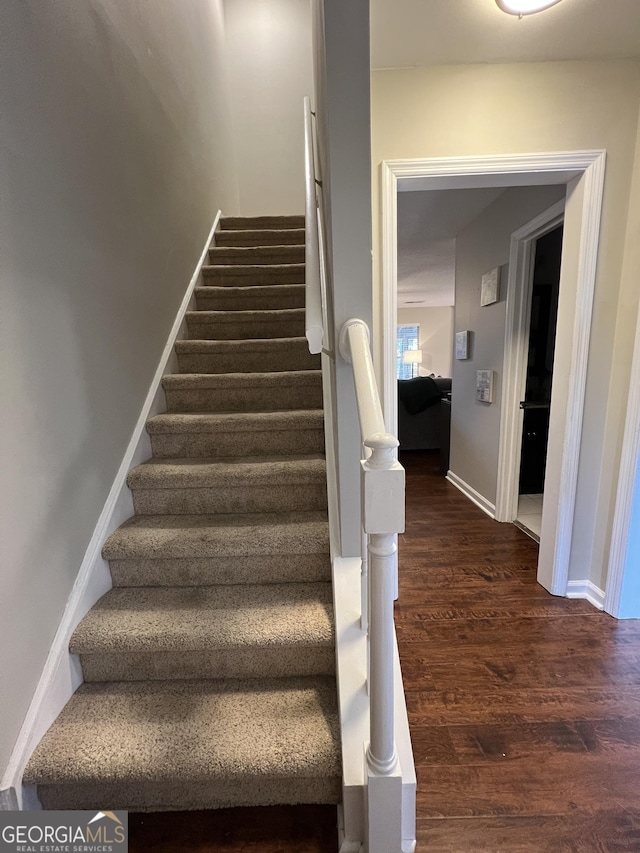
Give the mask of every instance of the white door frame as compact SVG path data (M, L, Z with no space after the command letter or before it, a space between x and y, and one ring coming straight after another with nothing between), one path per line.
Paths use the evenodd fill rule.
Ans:
M379 304L382 349L377 370L382 379L382 397L387 427L393 434L397 433L397 385L395 377L395 328L397 312L397 192L399 183L410 182L411 189L452 189L486 187L502 187L578 183L582 192L582 204L576 280L576 306L573 321L572 364L563 430L552 440L560 442L563 449L558 481L558 514L553 537L552 560L547 572L537 579L555 595L567 595L569 562L576 495L580 444L584 406L588 356L604 179L605 151L595 150L568 152L498 156L399 160L383 161L381 180L382 202L382 278Z
M513 233L511 237L506 305L505 340L503 364L500 423L500 440L498 466L495 519L502 522L511 522L517 517L519 492L518 488L524 414L519 407L519 401L524 399L527 373L529 330L533 281L533 265L536 241L564 221L565 200L561 200Z

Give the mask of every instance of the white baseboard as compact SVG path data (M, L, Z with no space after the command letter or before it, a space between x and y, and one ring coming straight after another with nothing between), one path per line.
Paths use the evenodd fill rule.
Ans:
M488 500L463 480L450 470L446 474L446 479L450 482L470 500L491 518L495 520L495 515L496 509L495 505Z
M577 599L585 599L590 602L593 606L599 610L603 610L605 601L605 592L599 588L589 580L572 580L567 582L567 588L566 597Z
M22 790L22 777L28 760L40 740L82 682L82 674L79 659L68 652L71 635L81 620L91 608L112 586L108 565L101 555L102 546L109 535L133 514L133 501L125 480L131 468L152 456L150 442L145 426L149 417L166 410L161 380L164 375L176 369L174 346L184 326L186 313L194 299L194 289L201 277L201 270L222 214L219 210L180 306L127 448L86 551L30 706L0 786L0 804L5 801L16 803L15 807L23 808L23 803L34 809L33 792Z

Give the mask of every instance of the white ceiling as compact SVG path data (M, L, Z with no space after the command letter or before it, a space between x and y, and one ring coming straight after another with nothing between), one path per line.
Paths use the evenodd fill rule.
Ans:
M417 191L398 193L398 307L431 307L450 306L454 304L455 251L455 236L479 216L481 212L503 193L503 188Z
M501 11L494 0L371 0L372 67L376 69L440 64L522 62L575 59L640 58L640 0L565 0L543 12L520 19Z

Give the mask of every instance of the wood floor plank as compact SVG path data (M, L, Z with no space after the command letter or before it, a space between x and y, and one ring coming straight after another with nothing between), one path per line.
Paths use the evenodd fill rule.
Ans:
M474 653L484 647L522 649L562 648L567 654L590 653L596 656L605 651L630 647L640 651L640 643L638 639L638 624L630 621L600 620L598 611L593 609L596 618L579 616L574 617L563 614L538 620L519 617L500 621L488 618L433 622L426 621L402 641L415 646L414 653L421 655L420 646L430 650L431 654L449 653L453 656Z
M628 750L610 756L571 753L547 754L543 761L536 758L471 765L421 765L417 770L418 785L417 812L420 817L462 817L507 815L524 816L571 814L576 811L589 815L599 810L603 803L623 809L637 807L640 784L640 768Z
M460 689L451 691L427 690L412 690L410 684L405 684L407 705L410 722L414 725L453 725L471 723L538 722L542 721L585 720L612 718L631 720L640 716L640 687L610 688L564 688L467 691Z
M432 853L497 853L502 850L511 853L636 853L640 848L640 810L602 810L592 815L576 814L559 816L509 817L465 819L417 820L417 850Z
M499 763L533 759L543 753L547 756L566 753L613 755L627 750L640 748L640 720L616 720L566 721L494 724L447 727L448 737L458 764L468 765L472 764ZM415 727L419 731L426 731L426 727ZM439 743L443 738L440 734L436 739Z

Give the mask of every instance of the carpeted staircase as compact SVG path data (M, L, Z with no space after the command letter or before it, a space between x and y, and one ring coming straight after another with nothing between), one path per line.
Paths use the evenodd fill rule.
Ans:
M304 335L304 223L302 217L263 217L255 219L223 218L203 274L205 285L196 288L197 311L187 313L188 339L176 342L179 373L163 377L168 412L148 420L154 458L129 473L136 515L107 539L103 552L110 565L114 587L90 611L73 634L69 651L80 656L85 681L37 747L25 772L24 784L36 785L44 808L163 810L220 808L225 806L339 802L341 777L336 696L320 363L309 354Z

